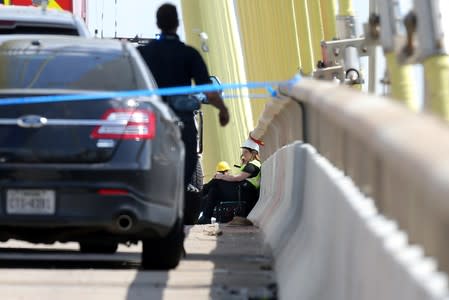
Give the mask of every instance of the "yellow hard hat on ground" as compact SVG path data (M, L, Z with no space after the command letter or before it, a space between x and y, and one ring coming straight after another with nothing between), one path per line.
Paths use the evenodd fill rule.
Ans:
M219 172L229 171L230 169L230 168L229 164L225 161L222 161L218 162L218 163L216 167L216 171Z

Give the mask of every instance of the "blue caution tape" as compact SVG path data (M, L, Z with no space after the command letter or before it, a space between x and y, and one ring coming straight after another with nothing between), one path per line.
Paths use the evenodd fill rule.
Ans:
M275 90L271 87L267 87L268 92L269 92L272 97L276 97L277 95L277 91Z
M61 95L31 96L33 97L4 98L0 99L0 106L23 104L49 103L58 102L85 101L89 101L106 99L111 98L126 98L144 96L150 96L154 95L165 96L185 94L191 94L216 91L241 89L246 88L250 89L263 88L270 92L264 97L276 97L277 93L271 86L284 86L282 85L292 86L301 79L296 76L292 79L287 81L273 82L253 82L244 84L232 83L219 85L215 84L162 88L151 90L137 90L129 91L107 92L96 92L79 94ZM238 97L245 97L243 94Z
M297 74L292 78L292 79L280 84L280 86L286 85L289 91L291 91L291 90L295 84L296 84L302 79L301 75Z

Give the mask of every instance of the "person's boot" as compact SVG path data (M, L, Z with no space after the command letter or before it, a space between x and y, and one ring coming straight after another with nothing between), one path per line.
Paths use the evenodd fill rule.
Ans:
M203 213L200 218L198 220L197 224L202 225L207 224L211 224L211 218L207 218Z
M215 193L214 191L210 191L207 197L207 199L204 199L204 208L199 219L198 220L197 224L211 224L211 217L212 217L215 205L211 198L210 197Z

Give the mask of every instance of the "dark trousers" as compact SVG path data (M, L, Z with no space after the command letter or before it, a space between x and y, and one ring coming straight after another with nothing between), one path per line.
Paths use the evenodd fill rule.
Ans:
M226 201L237 201L239 198L238 189L239 182L229 182L212 178L208 183L204 185L202 193L201 206L201 211L203 211L203 214L212 216L212 213L215 207L219 202Z
M184 182L186 187L191 181L193 173L196 169L196 167L198 160L197 145L198 141L197 136L197 129L194 122L194 117L193 112L177 112L178 116L183 123L183 127L181 131L182 136L182 140L184 144L185 148L185 159L184 178Z
M211 218L215 207L221 202L230 201L242 201L246 202L244 218L247 216L257 202L259 195L259 191L251 184L247 181L239 182L230 182L222 180L214 180L210 187L207 195L204 199L204 206L203 213L204 217L208 219Z

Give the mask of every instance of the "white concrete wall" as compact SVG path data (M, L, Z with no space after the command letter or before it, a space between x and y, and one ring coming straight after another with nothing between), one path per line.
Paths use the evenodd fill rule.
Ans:
M409 244L405 233L400 231L395 223L379 214L372 200L363 196L350 179L333 166L312 147L296 142L279 149L263 163L261 197L248 218L263 230L265 241L273 251L280 299L360 300L397 299L417 300L436 299L448 299L447 277L438 272L436 262L432 259L425 257L421 248Z

